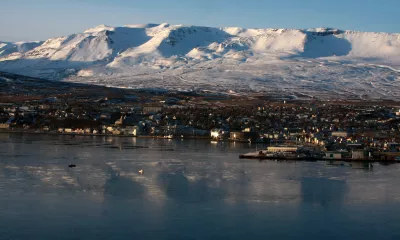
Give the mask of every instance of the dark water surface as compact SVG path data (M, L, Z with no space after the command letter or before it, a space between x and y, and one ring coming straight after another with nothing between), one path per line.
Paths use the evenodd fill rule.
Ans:
M238 154L254 150L255 146L229 143L215 144L200 140L165 140L101 137L82 137L10 134L0 134L0 239L364 239L400 239L400 164L386 166L375 164L372 170L341 166L329 166L324 162L288 162L260 161L238 159ZM68 163L76 164L77 168L69 169ZM143 176L138 173L139 169L145 170Z

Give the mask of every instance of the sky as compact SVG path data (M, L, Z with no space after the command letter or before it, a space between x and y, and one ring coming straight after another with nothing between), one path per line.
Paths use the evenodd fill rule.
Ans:
M53 37L58 37L81 32L89 28L102 24L113 26L120 26L128 24L149 23L163 23L192 25L216 27L229 26L248 28L301 28L332 27L347 30L382 32L400 32L400 15L398 11L400 7L400 0L245 0L93 0L0 0L0 41L21 41L44 40Z

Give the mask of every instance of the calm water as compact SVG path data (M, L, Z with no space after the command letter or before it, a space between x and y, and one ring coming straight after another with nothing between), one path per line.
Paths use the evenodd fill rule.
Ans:
M128 138L53 136L40 135L0 134L0 239L340 239L400 239L400 165L383 166L375 163L373 170L359 169L343 166L329 166L322 162L286 162L260 161L238 159L238 154L254 150L255 146L229 143L213 144L206 141L136 139ZM68 169L69 162L78 165L73 169ZM145 170L143 175L137 174L140 169Z

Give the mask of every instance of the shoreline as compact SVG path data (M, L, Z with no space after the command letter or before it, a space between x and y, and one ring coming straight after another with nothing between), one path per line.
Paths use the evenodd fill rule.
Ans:
M130 138L135 138L162 139L166 139L175 140L180 139L182 140L187 139L194 140L192 139L199 140L208 140L213 143L223 143L227 142L232 143L238 143L259 144L265 144L267 145L269 143L260 142L256 141L250 142L246 140L220 139L216 140L211 137L192 136L180 137L171 137L173 138L160 136L142 135L136 135L138 136L130 135L123 135L101 134L70 133L48 132L26 131L17 131L0 129L0 134L4 133L25 134L36 134L47 135L70 136L77 136L100 137L107 137Z
M108 137L129 138L143 138L164 139L191 139L208 140L212 140L212 138L210 137L189 137L191 136L185 137L172 137L174 138L158 136L142 135L137 136L131 135L122 135L102 134L92 134L82 133L84 134L76 133L67 133L51 132L31 131L25 131L5 130L0 130L0 134L4 133L21 134L30 134L47 135L68 136L78 136L99 137Z
M98 137L106 137L129 138L137 138L160 139L175 140L180 139L182 140L187 139L194 140L209 140L214 143L225 142L233 142L255 144L261 144L257 142L250 142L242 140L223 139L217 140L217 141L210 137L172 137L174 138L158 136L140 135L141 136L126 135L98 134L90 134L68 133L51 132L29 131L22 131L8 130L0 129L0 134L29 134L44 135L63 136L67 136ZM349 159L345 158L343 159L335 159L313 158L308 159L306 158L301 158L297 159L295 158L260 156L249 156L245 154L240 154L239 159L255 160L262 161L287 161L310 162L316 162L320 161L329 162L344 162L349 163L353 162L368 163L373 163L377 162L382 163L388 163L399 164L400 162L396 160L378 159Z
M153 136L151 135L124 135L102 134L98 134L76 133L65 133L53 132L47 131L49 132L37 131L32 131L14 130L10 130L0 129L0 134L4 133L25 134L36 134L47 135L70 136L80 136L97 137L95 136L102 137L107 137L130 138L141 138L164 139L181 139L181 140L185 139L208 140L212 142L212 143L227 142L243 143L256 144L266 144L268 143L260 142L256 141L250 142L246 140L220 139L216 140L211 137L198 136L174 137Z

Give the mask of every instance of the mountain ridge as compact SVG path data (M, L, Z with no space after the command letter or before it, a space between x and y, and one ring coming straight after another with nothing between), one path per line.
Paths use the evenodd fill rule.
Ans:
M0 70L32 76L59 80L85 82L114 86L131 87L160 85L169 88L181 88L194 89L203 87L237 91L249 90L256 91L267 91L272 88L283 92L294 92L298 91L315 96L315 92L334 93L343 96L354 95L375 98L400 96L393 87L399 87L400 51L400 34L392 33L365 32L328 28L292 29L249 29L233 27L223 27L217 28L163 23L161 24L140 24L115 27L100 25L83 32L31 44L25 43L25 48L17 47L17 43L0 44Z

